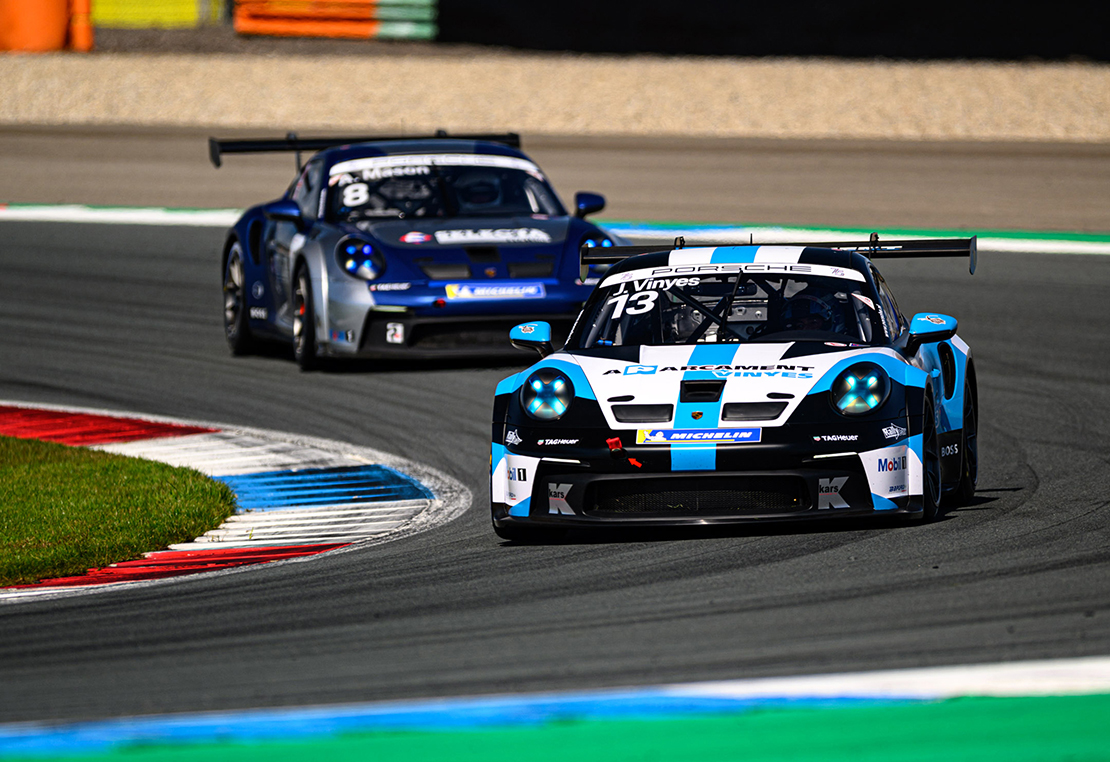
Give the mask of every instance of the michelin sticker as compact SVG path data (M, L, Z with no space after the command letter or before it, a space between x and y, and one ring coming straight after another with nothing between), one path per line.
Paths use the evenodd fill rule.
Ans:
M447 300L489 300L512 299L542 299L547 295L543 284L533 283L531 284L509 285L489 285L449 284L445 286Z
M637 444L666 444L687 442L726 443L760 442L761 438L761 428L745 428L743 429L679 429L667 430L641 429L637 431Z

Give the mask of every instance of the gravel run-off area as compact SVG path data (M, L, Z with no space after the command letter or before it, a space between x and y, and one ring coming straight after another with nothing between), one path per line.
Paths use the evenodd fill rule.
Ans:
M462 55L290 55L155 53L0 55L0 125L137 125L272 129L281 128L418 133L440 128L458 131L510 130L546 135L614 135L1097 142L1110 141L1110 65L1098 63L912 62L861 60L689 58L594 56L478 51Z

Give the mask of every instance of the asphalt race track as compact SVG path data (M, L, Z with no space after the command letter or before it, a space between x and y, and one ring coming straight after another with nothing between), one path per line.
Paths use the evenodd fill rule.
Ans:
M976 502L931 525L846 524L573 537L564 545L503 545L489 529L487 494L489 416L494 385L511 368L464 364L350 368L303 374L285 354L233 359L223 343L217 253L223 234L216 229L0 222L0 399L99 407L275 429L369 445L426 463L462 481L476 495L474 508L450 525L387 545L312 560L142 588L0 606L0 721L67 720L149 713L594 687L1109 654L1110 648L1110 408L1109 257L980 253L979 274L969 277L964 261L892 262L882 267L907 313L928 310L956 315L976 357L981 397L980 488ZM967 162L994 161L1013 176L1014 195L966 208L962 222L1000 228L1110 229L1110 187L1091 170L1078 189L1060 181L1070 168L1102 160L1043 150L1023 165L1025 146L981 158L952 149ZM828 162L792 163L788 151L744 149L813 182L796 204L785 191L774 197L783 213L757 221L830 224L844 198L822 200L812 188L835 187L832 175L878 158L823 146ZM919 178L927 194L887 195L874 225L945 224L927 202L954 205L967 188L939 192L954 158L935 149L899 159L909 167L887 187ZM108 155L78 151L62 135L56 153L13 198L11 175L0 187L0 200L141 204L108 186L65 195L63 164L77 177L92 177ZM181 166L181 207L224 192L220 183L250 184L229 170L196 172L204 148L159 166ZM638 218L680 219L662 187L638 200ZM608 148L594 155L590 173L629 176ZM725 186L703 161L709 195ZM136 155L157 153L157 136L146 138ZM128 168L123 153L109 157L121 178ZM692 170L678 181L692 193L699 180ZM591 147L563 147L588 164ZM0 166L19 163L7 145ZM859 208L841 224L862 224ZM278 194L256 186L254 200ZM982 182L1003 187L997 171ZM733 150L700 144L693 151ZM576 189L555 178L565 196Z

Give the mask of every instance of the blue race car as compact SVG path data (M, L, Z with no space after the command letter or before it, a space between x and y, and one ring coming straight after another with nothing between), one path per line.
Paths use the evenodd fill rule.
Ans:
M928 312L905 318L872 260L900 257L968 256L975 270L976 239L879 242L874 235L870 242L764 245L641 246L583 250L582 264L612 264L583 309L564 347L555 353L548 324L537 320L514 327L509 338L515 346L539 350L541 361L499 383L494 402L491 460L491 506L494 531L504 539L523 539L570 527L682 525L889 515L932 520L947 501L962 504L974 496L978 466L976 373L969 346L956 335L957 319Z
M583 218L605 207L603 196L584 192L576 194L574 215L568 213L539 167L520 151L516 134L447 137L443 132L428 138L361 138L210 140L210 160L219 168L222 154L273 151L297 152L298 176L281 199L248 209L229 231L221 258L226 338L233 354L251 353L259 339L291 343L296 361L307 370L324 358L399 357L423 358L511 352L503 340L511 326L541 316L558 336L565 336L600 272L579 274L579 247L612 247L614 238ZM301 168L300 151L318 151Z

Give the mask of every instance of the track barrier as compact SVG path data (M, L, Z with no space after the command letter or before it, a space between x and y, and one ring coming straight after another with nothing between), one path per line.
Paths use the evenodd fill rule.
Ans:
M437 0L239 0L235 3L234 28L238 34L361 39L433 39L436 35Z

